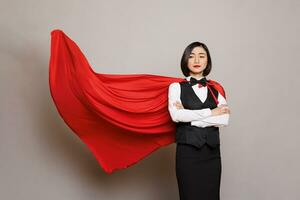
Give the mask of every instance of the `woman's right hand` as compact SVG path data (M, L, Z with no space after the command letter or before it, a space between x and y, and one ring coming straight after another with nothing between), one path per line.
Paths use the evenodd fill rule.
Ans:
M228 113L229 115L230 111L228 105L223 104L213 109L212 110L212 116L220 115Z

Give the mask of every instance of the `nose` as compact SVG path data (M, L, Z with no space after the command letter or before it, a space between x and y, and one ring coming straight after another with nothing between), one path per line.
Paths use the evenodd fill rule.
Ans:
M195 63L199 63L200 57L199 59L196 55L195 57L194 63L195 61Z

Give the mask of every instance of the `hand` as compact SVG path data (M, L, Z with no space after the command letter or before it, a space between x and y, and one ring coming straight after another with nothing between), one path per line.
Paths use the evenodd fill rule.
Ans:
M184 109L183 105L178 101L175 102L177 103L173 103L174 107L175 105L177 109Z
M227 105L223 104L221 105L216 108L212 110L212 114L213 116L220 115L228 113L229 115L230 111L230 110L227 104L225 104Z

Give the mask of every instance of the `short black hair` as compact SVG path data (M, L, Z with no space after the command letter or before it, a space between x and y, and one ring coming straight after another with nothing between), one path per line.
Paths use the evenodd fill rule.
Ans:
M192 51L195 47L204 47L202 48L206 51L208 60L207 63L207 65L203 72L203 76L207 76L210 72L212 67L212 63L209 51L207 47L204 43L196 41L188 45L185 49L181 59L181 69L185 77L190 76L190 71L188 67L188 60L190 55Z

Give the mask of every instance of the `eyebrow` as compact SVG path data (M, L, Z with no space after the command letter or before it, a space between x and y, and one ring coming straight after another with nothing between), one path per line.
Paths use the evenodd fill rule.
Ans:
M205 53L198 53L201 54L205 55ZM190 53L193 54L195 53Z

